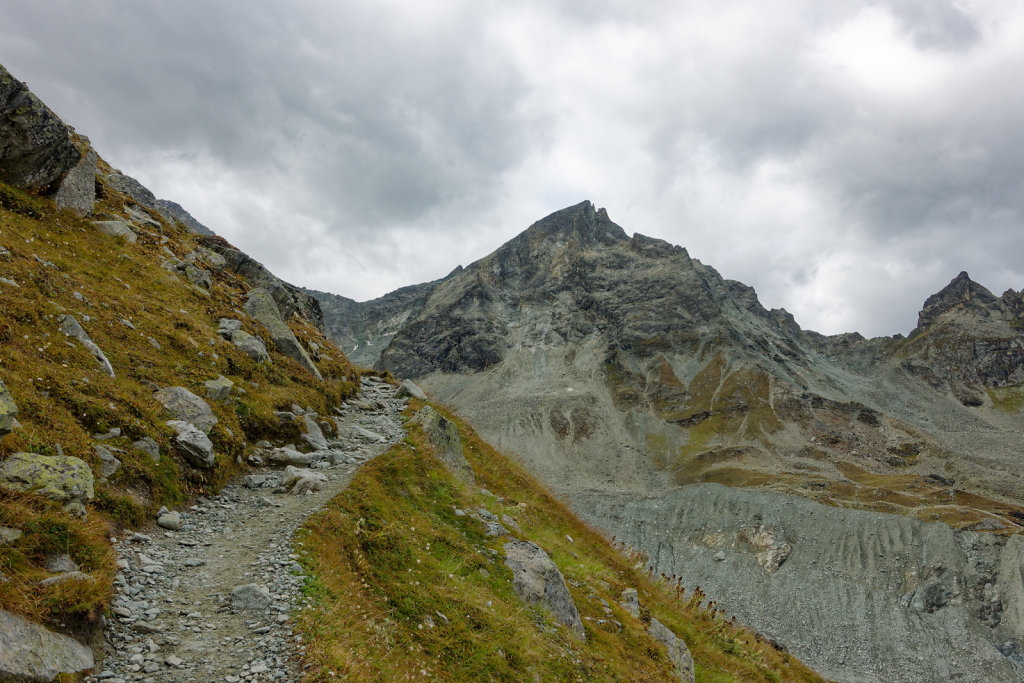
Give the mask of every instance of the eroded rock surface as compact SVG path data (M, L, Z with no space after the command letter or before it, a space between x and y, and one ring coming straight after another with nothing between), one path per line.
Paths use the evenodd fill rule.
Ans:
M456 425L438 413L431 406L425 406L412 418L412 422L422 425L438 458L445 466L451 472L464 482L471 483L475 480L472 469L465 457L460 435Z
M10 490L31 492L64 503L69 512L76 514L85 514L84 503L94 498L94 477L91 469L85 461L73 456L50 456L23 452L12 454L0 463L0 487Z
M40 625L28 621L5 610L0 610L0 681L37 681L48 683L61 674L76 674L94 667L93 651L68 636L55 633Z
M585 634L580 616L561 573L544 550L534 543L528 541L516 540L503 545L506 555L505 564L514 572L513 588L518 596L528 604L539 605L549 610L558 621L567 626L576 637L585 640Z
M295 360L305 369L316 378L322 380L322 376L304 348L284 321L276 303L270 292L263 288L254 288L249 294L248 300L245 306L246 312L266 327L277 349Z

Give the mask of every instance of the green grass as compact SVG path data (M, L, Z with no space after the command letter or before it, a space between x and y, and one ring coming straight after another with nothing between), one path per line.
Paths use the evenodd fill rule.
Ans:
M401 680L431 675L451 680L609 680L670 681L672 670L663 648L646 635L646 623L653 615L686 640L696 660L698 680L820 680L800 664L701 606L702 596L687 596L665 583L653 581L643 572L643 558L625 556L594 530L584 524L521 469L485 443L461 421L445 412L459 426L467 458L477 476L477 486L462 485L434 458L426 436L413 424L406 440L361 469L347 489L308 521L296 546L315 581L306 581L313 607L300 613L299 622L307 647L308 680ZM471 514L480 506L514 521L513 535L536 542L547 551L563 573L585 625L587 642L579 643L545 611L524 605L513 593L511 572L504 566L503 540L485 537L483 526L471 516L457 516L456 507ZM616 604L626 587L638 588L645 610L638 620Z

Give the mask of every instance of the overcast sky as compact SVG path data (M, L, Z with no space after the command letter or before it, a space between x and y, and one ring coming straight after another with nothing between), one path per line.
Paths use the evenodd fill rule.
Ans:
M787 308L803 327L829 333L855 330L872 336L910 331L923 300L963 270L996 293L1024 287L1024 0L924 0L739 2L406 0L276 2L39 0L5 3L0 24L0 62L94 144L101 155L294 283L362 299L437 277L479 258L552 211L589 198L626 229L678 243L726 276L754 286L764 306Z

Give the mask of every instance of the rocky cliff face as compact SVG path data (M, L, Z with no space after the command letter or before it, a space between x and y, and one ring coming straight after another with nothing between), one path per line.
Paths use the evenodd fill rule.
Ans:
M999 299L963 274L925 304L917 330L909 337L866 339L857 334L828 337L802 330L785 310L765 310L750 287L726 279L676 246L640 235L629 236L602 211L585 202L546 217L491 254L439 282L420 286L408 299L389 295L386 316L366 304L349 303L346 312L366 328L389 330L377 366L416 379L427 390L459 409L491 442L514 454L610 533L622 535L636 523L672 536L678 521L658 513L662 501L698 483L717 483L746 488L755 499L768 489L827 504L810 517L833 523L837 505L877 512L897 530L907 517L1015 534L1024 522L1024 488L1019 466L1024 447L1021 294L1010 291ZM751 606L742 616L794 647L802 658L848 679L820 641L801 641L796 624L773 630L784 603L753 592L728 604ZM963 657L949 651L947 637L918 637L924 622L890 590L897 625L932 658ZM886 650L892 615L863 609L849 616ZM608 514L587 501L621 495L654 502L629 507L629 514ZM691 551L678 546L670 555L641 542L661 571L690 568L679 558ZM895 646L882 659L898 669L910 652ZM992 646L994 670L1003 671L1005 656ZM881 582L879 566L867 563L862 570ZM723 570L720 586L744 580ZM1002 637L986 626L978 630L993 643ZM327 311L328 330L345 325Z

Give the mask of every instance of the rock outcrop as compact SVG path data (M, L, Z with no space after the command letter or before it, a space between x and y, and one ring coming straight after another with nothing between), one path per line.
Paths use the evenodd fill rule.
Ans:
M5 610L0 610L0 681L32 681L49 682L64 674L78 674L94 667L93 653L90 649L70 637L52 632L41 625L35 624Z
M202 469L208 469L213 467L215 463L215 454L212 442L204 432L191 423L183 420L172 420L167 422L168 426L175 430L176 434L173 440L173 444L182 457L193 466Z
M73 142L70 128L35 96L28 89L26 85L13 77L4 67L0 65L0 181L19 188L45 192L55 191L60 181L82 159L82 154Z
M505 544L504 548L506 555L505 564L514 573L513 587L517 595L528 604L537 605L547 608L559 622L567 626L578 639L585 639L585 632L576 606L561 573L544 550L532 542L517 540Z
M431 406L425 406L416 413L411 422L422 426L434 450L436 456L452 474L465 483L473 483L475 479L472 469L465 457L460 435L456 425L438 413Z
M695 671L693 659L685 643L669 629L656 619L652 618L647 631L652 637L667 648L668 656L674 667L674 672L677 678L685 683L695 683Z
M70 210L82 216L91 214L95 204L95 188L98 156L84 138L83 143L86 149L78 163L68 172L61 182L55 195L54 200L58 208Z
M295 360L312 375L322 381L322 376L305 349L285 322L274 298L269 291L260 286L250 291L245 309L248 314L265 326L276 348L281 352Z
M218 419L209 405L201 398L184 387L167 387L155 392L154 398L162 404L165 412L176 420L185 421L206 434L217 424Z
M13 398L4 383L0 380L0 438L10 433L13 429L15 418L18 412L17 406Z
M58 318L59 329L65 335L77 339L95 358L104 372L112 377L116 376L109 361L104 353L92 340L74 317L65 313Z
M84 504L94 497L94 477L91 469L86 462L76 457L59 455L51 456L23 452L12 454L0 463L0 488L16 491L30 492L65 504L65 509L75 515L85 515Z

